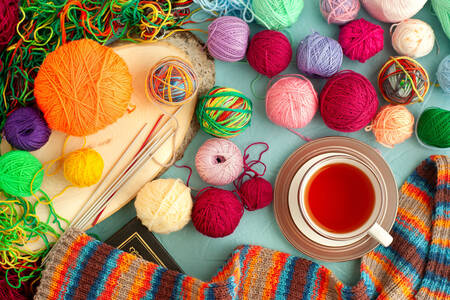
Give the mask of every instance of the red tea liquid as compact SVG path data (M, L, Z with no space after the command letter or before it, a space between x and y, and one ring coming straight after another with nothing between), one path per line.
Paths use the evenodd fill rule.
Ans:
M306 187L305 196L305 204L308 214L315 223L327 231L335 233L347 233L355 230L362 226L369 218L374 208L375 198L375 193L371 182L365 173L359 169L351 165L343 163L338 163L325 166L318 170L310 179Z

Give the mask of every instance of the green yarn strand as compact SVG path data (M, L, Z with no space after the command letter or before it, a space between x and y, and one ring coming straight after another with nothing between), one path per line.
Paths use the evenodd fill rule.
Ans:
M450 1L448 0L431 0L432 6L435 13L440 22L445 33L450 40Z
M432 146L440 148L446 148L450 147L450 111L444 109L438 108L429 108L424 111L421 115L418 121L417 128L417 135L421 142L429 146Z

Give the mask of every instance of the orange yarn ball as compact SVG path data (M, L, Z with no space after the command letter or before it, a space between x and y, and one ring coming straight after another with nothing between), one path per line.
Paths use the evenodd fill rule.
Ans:
M129 103L132 91L132 79L127 66L123 59L110 48L88 39L84 39L63 45L48 55L41 66L35 81L35 95L37 103L42 112L50 128L61 131L73 136L83 136L92 134L115 122L119 118L124 115Z

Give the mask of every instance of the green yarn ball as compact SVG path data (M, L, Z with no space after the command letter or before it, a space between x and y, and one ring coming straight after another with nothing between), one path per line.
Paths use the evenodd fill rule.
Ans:
M429 108L424 111L421 115L418 121L417 128L417 135L421 142L427 145L436 147L441 148L446 148L450 147L450 111L444 109L438 108Z
M297 21L300 14L303 8L304 4L303 0L253 0L252 4L255 17L258 23L264 26L268 29L273 30L280 30L291 26Z
M36 177L33 183L33 192L39 190L42 184L44 173L43 171L40 172L42 165L39 160L29 153L25 151L15 150L17 151L11 151L0 157L0 188L6 193L14 196L25 197L31 196L31 183L35 175L37 176Z
M432 5L433 9L441 24L445 33L450 40L450 1L448 0L431 0Z

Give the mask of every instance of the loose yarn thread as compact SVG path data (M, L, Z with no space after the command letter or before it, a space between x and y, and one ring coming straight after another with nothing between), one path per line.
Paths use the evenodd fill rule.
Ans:
M443 59L439 65L437 73L437 79L441 88L442 88L445 93L450 94L450 54Z
M450 111L440 108L431 107L423 111L419 117L417 124L417 136L420 142L428 146L436 147L442 149L450 147Z
M256 21L260 24L271 30L281 30L291 26L298 20L299 16L303 9L304 4L303 0L252 0L252 6Z
M355 19L360 9L360 4L359 0L320 0L320 10L322 14L329 24L331 23L341 25L349 22Z
M450 39L450 3L446 0L431 0L431 3L434 11L441 24L444 31L448 38Z
M366 10L371 16L380 21L387 23L397 23L410 18L422 9L425 4L428 0L365 0L361 0L362 4Z
M408 56L414 58L419 58L428 55L433 49L435 42L435 37L434 32L430 25L418 19L407 19L398 24L392 25L391 28L392 43L393 47L397 53L403 56Z

